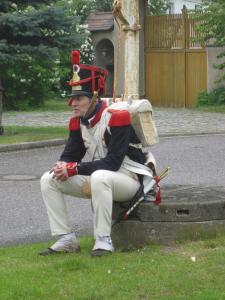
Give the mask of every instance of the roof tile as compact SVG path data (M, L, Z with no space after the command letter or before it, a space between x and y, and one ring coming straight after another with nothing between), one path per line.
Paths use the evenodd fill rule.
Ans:
M92 12L87 18L85 22L87 25L88 23L88 28L91 32L96 31L104 31L113 30L114 24L114 18L112 12Z

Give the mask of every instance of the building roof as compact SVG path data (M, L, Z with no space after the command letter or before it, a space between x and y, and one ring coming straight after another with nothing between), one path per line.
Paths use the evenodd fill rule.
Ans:
M88 23L88 30L92 32L95 31L109 31L113 30L114 26L114 18L112 12L92 12L87 18L85 22L87 25Z

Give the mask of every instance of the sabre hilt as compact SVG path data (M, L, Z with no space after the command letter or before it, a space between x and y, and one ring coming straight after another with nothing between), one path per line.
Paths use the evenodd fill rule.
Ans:
M134 201L134 199L136 200L125 212L123 211L116 220L115 219L112 225L114 225L122 220L125 220L129 218L129 216L131 213L143 200L144 199L143 186L141 186L133 198ZM153 181L152 187L159 183L161 180L167 176L170 169L170 167L166 167L158 176L153 177Z
M169 165L168 167L163 170L158 176L160 180L167 176L170 169Z

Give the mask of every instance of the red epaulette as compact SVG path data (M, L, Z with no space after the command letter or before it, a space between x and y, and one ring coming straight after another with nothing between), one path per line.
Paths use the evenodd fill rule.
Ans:
M72 131L79 130L80 128L80 119L76 117L74 117L70 119L69 124L69 130Z
M119 110L109 109L108 111L112 114L109 122L109 126L112 127L114 126L117 127L129 125L131 124L131 118L130 113L126 110Z

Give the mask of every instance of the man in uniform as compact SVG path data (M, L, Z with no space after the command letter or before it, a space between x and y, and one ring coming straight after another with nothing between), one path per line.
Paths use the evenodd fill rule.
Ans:
M135 146L140 144L132 126L129 112L125 110L114 110L107 108L105 102L100 100L99 96L104 93L104 83L107 71L100 68L80 64L79 52L72 51L72 61L74 73L73 79L69 83L72 87L69 103L75 113L69 123L69 138L62 154L52 169L44 174L41 179L41 190L49 219L52 236L59 236L59 240L46 250L41 252L42 256L62 252L79 252L79 243L75 234L69 224L64 198L64 194L82 198L91 198L85 191L84 186L88 184L90 188L93 211L94 232L95 242L92 252L92 256L99 256L113 252L114 250L111 238L111 225L113 201L127 201L133 197L139 188L142 176L126 166L125 161L144 164L145 156L140 148ZM89 161L81 162L87 151ZM96 91L99 97L95 97Z

